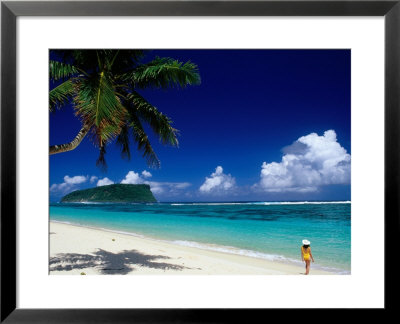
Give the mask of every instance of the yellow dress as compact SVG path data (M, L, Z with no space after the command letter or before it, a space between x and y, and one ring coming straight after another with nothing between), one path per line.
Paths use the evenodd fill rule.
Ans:
M302 250L303 258L305 261L310 260L310 247L309 247L306 249L302 248L304 247L302 245L301 250Z

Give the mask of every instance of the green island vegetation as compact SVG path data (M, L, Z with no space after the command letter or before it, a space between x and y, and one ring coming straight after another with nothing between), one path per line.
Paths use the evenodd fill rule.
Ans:
M155 198L150 190L150 186L146 184L113 184L87 189L74 191L68 194L61 199L61 202L111 202L118 203L116 202L129 203L141 203L156 202Z

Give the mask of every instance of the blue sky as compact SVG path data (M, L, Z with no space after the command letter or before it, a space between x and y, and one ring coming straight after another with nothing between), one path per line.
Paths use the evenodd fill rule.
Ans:
M106 157L108 168L105 173L95 165L98 153L89 138L85 138L75 150L50 156L50 201L59 201L62 196L71 191L109 183L148 183L158 201L271 201L294 200L350 200L350 145L351 57L350 50L153 50L143 60L148 61L156 56L168 56L185 62L189 60L198 65L202 81L201 85L188 87L184 89L148 90L140 92L146 99L173 120L173 126L179 130L179 148L162 146L149 130L150 140L161 162L161 169L150 169L139 152L132 149L131 161L121 159L118 147L114 144L108 147ZM50 115L50 145L66 143L72 140L80 129L80 123L74 115L72 105L67 105L64 109Z

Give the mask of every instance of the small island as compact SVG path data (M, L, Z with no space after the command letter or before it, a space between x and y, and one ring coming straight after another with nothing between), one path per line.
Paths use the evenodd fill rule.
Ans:
M146 184L114 184L81 190L77 190L68 194L61 199L61 202L101 202L124 203L148 203L157 202L150 189L150 186Z

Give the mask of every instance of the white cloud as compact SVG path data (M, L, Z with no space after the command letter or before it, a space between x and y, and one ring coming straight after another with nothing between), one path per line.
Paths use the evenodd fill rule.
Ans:
M299 192L309 192L318 190L319 186L333 184L349 184L351 172L351 156L347 152L337 141L335 130L327 130L322 137L315 133L300 137L298 140L291 145L283 149L284 154L280 163L274 162L269 163L263 162L262 166L260 182L253 187L255 188L270 192L282 192L286 191Z
M146 178L148 178L152 177L152 174L149 172L145 170L143 171L142 172L142 176Z
M133 171L129 171L127 175L125 177L121 182L121 184L139 184L143 183L143 180L138 173L136 173Z
M148 178L152 176L150 172L146 171L142 171L142 177L137 173L133 171L129 171L121 182L123 184L146 184L150 185L150 190L155 194L162 194L173 195L178 194L181 190L187 188L192 184L185 182L164 182L148 181L143 178Z
M67 175L65 176L64 177L64 182L71 185L83 183L87 181L87 177L83 176L78 176L70 177Z
M190 186L191 186L191 184L187 182L183 182L179 183L167 183L167 184L176 188L177 189L184 189Z
M114 181L110 180L110 179L106 177L102 179L100 179L98 180L97 185L98 186L102 186L114 184Z
M160 194L164 193L165 190L164 189L162 185L155 184L153 183L154 184L149 184L150 186L150 190L151 190L153 194Z
M58 184L52 184L49 191L55 194L65 194L74 190L77 189L77 185L78 185L87 181L89 177L81 176L75 176L71 177L67 175L63 177L64 181L65 182Z
M90 183L93 183L97 181L98 179L98 177L96 176L91 176L90 179Z
M182 190L187 188L192 185L191 184L187 182L162 182L148 181L143 182L150 185L150 189L153 193L154 194L162 194L175 195L180 194Z
M52 184L50 188L50 191L54 193L61 192L65 192L67 191L69 186L65 183L60 183L62 184Z
M217 167L214 173L212 173L210 177L206 177L206 178L205 182L201 185L199 189L201 193L221 192L225 192L234 188L235 186L235 178L234 178L229 174L225 174L223 173L223 169L221 166L217 166Z

